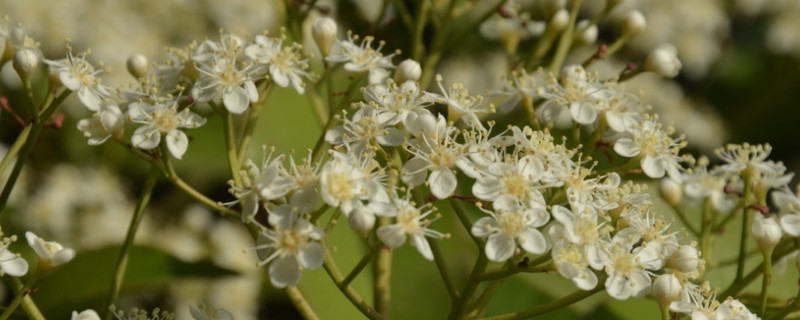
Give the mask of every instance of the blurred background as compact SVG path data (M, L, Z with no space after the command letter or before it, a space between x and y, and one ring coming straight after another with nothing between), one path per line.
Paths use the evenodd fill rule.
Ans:
M607 79L619 73L628 62L640 63L651 50L664 42L676 45L684 69L676 79L663 79L646 73L627 83L628 89L641 93L643 101L687 136L689 153L709 155L724 143L770 143L773 147L772 159L783 161L792 172L800 168L800 10L799 0L626 0L600 25L598 42L611 43L617 36L621 17L630 10L639 9L647 19L647 28L616 55L591 67ZM35 298L52 318L63 318L72 311L101 306L116 256L113 246L123 239L147 165L115 145L90 147L74 125L90 114L74 100L57 112L66 114L63 128L44 131L27 165L2 224L6 234L20 234L28 229L79 251L77 260L44 279ZM179 320L189 318L187 305L203 302L230 310L237 319L298 317L285 295L264 281L264 269L255 268L256 257L241 252L254 244L242 225L218 217L161 181L136 240L141 246L134 254L120 309L158 307L176 312ZM245 36L258 34L265 30L277 35L285 24L287 8L306 5L306 1L250 0L0 0L0 13L9 16L8 26L22 25L29 36L39 42L46 59L63 59L66 38L78 52L90 49L89 61L104 63L112 72L103 75L105 83L122 84L133 80L125 70L125 60L133 53L145 54L152 61L163 61L165 46L181 47L207 37L217 39L220 30ZM501 86L501 75L513 67L502 39L508 23L512 31L544 19L543 9L549 0L516 1L526 15L518 21L495 14L480 31L447 51L437 69L447 79L463 82L471 92L484 92ZM396 251L393 313L396 318L443 318L448 303L443 286L429 285L441 282L435 268L407 246ZM291 91L278 89L269 97L253 146L272 145L280 152L296 151L299 156L314 144L321 130L316 125L306 98ZM382 0L318 1L311 17L301 25L306 29L315 16L333 15L343 29L387 41L384 54L400 48L395 64L408 56L411 31L404 28L390 5L384 14ZM179 174L214 200L229 201L226 161L221 152L224 145L219 118L211 118L206 126L190 133L192 141L184 160L177 162ZM492 314L523 309L574 290L567 280L539 275L508 281L485 313ZM320 314L330 319L360 318L321 270L304 272L301 287ZM619 302L599 295L589 301L559 312L557 318L642 318L642 314L659 314L654 302L647 300ZM468 273L472 259L454 252L477 251L458 239L467 235L446 217L435 223L455 236L442 247L451 253L456 273ZM364 244L348 232L333 232L336 258L343 270L349 270L361 256ZM8 62L0 71L1 92L12 104L25 100L18 77ZM10 116L0 111L0 153L13 142L20 129ZM594 52L594 45L573 49L567 63L580 63ZM580 17L592 17L603 9L604 1L585 1ZM311 41L298 38L312 57L312 69L319 69L319 54ZM363 296L371 296L369 283L363 274L353 283ZM521 36L519 51L532 47L536 37ZM429 292L430 299L414 298L422 288ZM412 13L419 1L402 0ZM447 5L447 1L433 1L434 11ZM786 296L794 295L793 280L786 287ZM495 1L480 1L477 6L487 8Z

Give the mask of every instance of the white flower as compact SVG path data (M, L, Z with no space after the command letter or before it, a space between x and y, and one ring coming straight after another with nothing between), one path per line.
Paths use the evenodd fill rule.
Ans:
M493 202L494 212L488 210L480 209L491 216L479 219L472 227L471 232L474 236L484 238L488 237L485 248L485 252L489 260L499 262L505 261L513 256L516 252L517 244L527 252L534 254L543 254L547 248L547 244L545 238L537 228L546 224L549 220L549 215L543 205L530 208L520 206L517 199L511 196L504 196Z
M99 320L101 319L97 312L92 309L88 309L78 313L77 311L73 311L72 313L71 320Z
M481 171L481 175L472 186L472 192L478 199L489 201L495 201L498 197L505 196L510 196L520 201L536 201L543 202L543 197L537 187L538 180L542 177L544 170L544 165L540 160L532 155L526 155L519 159L504 159L507 161L515 161L514 163L502 162L494 162L488 165L487 169Z
M346 41L336 40L332 49L326 60L332 62L345 62L344 69L351 72L360 72L369 71L368 79L370 84L380 83L389 76L387 69L394 68L390 58L395 54L384 56L379 52L385 43L381 41L377 49L372 49L371 44L374 38L370 36L365 36L360 45L353 43L358 40L358 36L348 32L348 38Z
M600 270L604 266L604 262L601 257L602 251L608 238L609 227L602 223L597 222L598 219L596 211L591 207L587 207L584 212L574 212L566 208L559 205L554 205L551 211L552 216L563 226L563 230L562 235L564 240L576 245L583 246L584 254L589 265L596 270Z
M102 103L100 109L93 114L91 118L78 120L77 127L88 139L87 143L93 146L102 144L109 138L113 136L119 136L122 132L124 128L124 117L119 107L112 103Z
M373 227L375 220L375 214L361 201L370 201L389 202L389 197L385 187L386 171L375 161L368 157L358 158L351 154L343 154L331 150L332 159L326 163L321 172L320 179L322 198L328 205L339 207L348 218L351 226L359 233L364 234Z
M305 219L299 217L299 213L292 210L276 210L271 213L270 222L275 229L264 229L259 236L255 248L261 260L257 265L262 266L269 264L269 275L272 285L279 289L289 286L295 286L299 283L302 269L316 269L322 265L324 258L324 249L318 241L324 237L324 231L320 228L315 226Z
M273 200L282 198L290 191L289 187L291 183L287 176L288 174L282 165L285 155L279 155L273 159L271 152L268 156L264 156L261 166L259 168L256 164L249 160L245 163L240 174L242 178L242 187L232 187L231 192L238 200L242 205L242 221L246 223L252 222L254 217L257 212L261 200Z
M258 100L258 92L250 74L252 64L242 68L240 63L235 60L225 59L212 60L209 64L198 64L197 69L202 76L195 82L191 92L193 98L200 102L204 102L214 100L221 96L224 105L229 112L236 114L240 114L247 110L249 104Z
M366 101L371 105L375 106L385 113L396 115L393 119L387 122L392 125L401 122L408 127L409 116L411 121L421 116L426 115L432 116L429 111L425 108L434 102L423 95L424 91L420 89L418 82L407 81L398 86L397 84L388 80L386 84L377 83L366 86L363 90L363 94Z
M374 202L369 204L369 209L377 214L382 216L395 217L397 222L393 224L388 225L378 228L377 233L378 237L388 246L392 248L397 248L401 246L405 243L408 236L411 236L411 243L427 260L433 260L434 257L426 237L438 239L447 237L445 234L429 228L430 221L425 218L436 210L430 209L423 212L423 208L428 208L430 206L416 207L414 203L406 199L396 197L391 203L383 202Z
M474 96L470 95L464 84L457 82L452 84L449 88L445 88L443 84L443 78L437 74L436 78L437 84L442 93L441 95L432 93L426 93L430 99L439 101L439 102L448 106L448 116L449 120L454 122L464 117L464 120L469 126L483 128L479 116L481 114L493 113L495 110L492 104L483 103L483 97L479 95Z
M631 297L640 298L646 295L649 291L652 284L648 270L655 270L659 268L660 262L658 252L650 246L641 246L633 248L633 243L623 238L621 241L614 241L608 248L607 254L602 255L608 277L605 282L606 290L611 297L620 300L625 300Z
M208 305L200 304L197 309L193 306L189 306L191 315L194 319L199 320L234 320L233 314L224 309L218 309Z
M357 155L378 148L375 144L385 146L399 146L405 137L405 133L397 128L391 127L391 121L395 118L395 114L364 105L353 115L352 119L343 119L343 125L332 128L325 135L325 140L334 145L345 145L352 152Z
M678 155L679 150L687 145L682 136L675 140L669 136L675 131L671 126L665 129L654 119L647 119L633 127L631 133L633 138L622 138L615 142L614 147L615 152L626 157L633 157L638 156L641 160L640 164L642 169L646 175L652 178L660 178L667 174L674 180L680 182L681 178L679 168L680 157Z
M27 274L29 267L27 261L17 254L12 252L7 249L11 241L3 241L5 242L0 248L0 275L5 274L15 277L19 277Z
M91 111L97 111L101 108L101 104L104 99L109 96L108 90L105 86L101 84L101 79L95 76L102 72L102 69L96 70L90 63L85 60L85 52L75 57L68 47L68 54L66 59L56 61L52 60L44 60L58 75L60 82L68 89L72 91L76 91L81 102Z
M720 304L716 299L716 293L711 292L705 283L702 287L697 286L687 289L687 294L688 298L683 301L675 301L670 304L670 310L677 313L682 313L691 316L691 320L727 320L731 319L740 320L755 320L760 318L750 312L746 306L739 301L730 297Z
M555 122L559 117L563 111L569 111L573 120L577 123L582 124L593 124L597 119L598 111L596 105L603 101L608 100L613 96L613 92L607 89L598 81L594 75L590 74L578 65L566 66L562 71L561 83L556 82L539 91L541 96L548 99L541 107L541 112L545 121L551 122Z
M552 255L555 266L561 276L571 280L579 288L583 290L592 290L598 285L598 279L596 275L590 268L588 258L585 252L585 246L575 244L568 241L564 238L564 228L560 225L555 225L549 230L550 238L553 243Z
M800 236L800 198L789 190L788 187L774 191L772 194L773 201L778 209L780 216L779 221L783 231L792 236L796 237Z
M311 78L311 75L304 69L308 69L307 60L301 59L300 50L302 49L300 45L295 43L287 47L282 47L283 39L276 39L261 35L255 37L255 43L245 48L245 55L256 62L256 65L266 65L268 69L273 82L282 87L291 87L299 94L304 94L305 86L301 77Z
M153 104L142 102L130 103L128 113L132 121L143 125L136 129L131 138L133 146L147 150L157 147L161 141L161 135L166 134L166 144L171 154L180 160L188 147L189 140L185 133L178 129L185 128L197 128L205 123L206 119L190 112L188 108L178 112L177 99L173 99L151 105Z
M52 266L57 266L65 263L71 260L75 256L75 252L73 249L64 247L59 243L52 241L46 241L28 230L25 235L29 245L41 259L45 260Z
M434 134L431 138L424 136L409 146L409 151L416 156L408 161L403 166L402 181L412 186L423 184L427 171L432 171L427 181L432 194L439 199L444 199L452 195L456 188L457 180L453 168L457 167L470 177L477 178L479 174L467 157L466 151L467 147L456 142L447 129L442 133L437 127L441 128L445 122L444 117L440 115L439 120L433 128L423 129L422 132Z

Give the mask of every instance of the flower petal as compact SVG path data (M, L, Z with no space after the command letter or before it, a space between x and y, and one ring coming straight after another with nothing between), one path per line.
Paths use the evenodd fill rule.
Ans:
M450 169L445 168L443 169L437 169L432 171L428 179L429 185L431 192L436 198L441 199L445 199L449 197L455 190L457 184L457 180L455 176Z
M294 256L288 255L274 260L269 267L269 274L272 285L277 288L283 288L289 286L296 286L299 282L301 276L300 267Z
M432 261L434 258L432 251L429 244L427 240L422 234L416 234L411 236L412 245L415 246L422 256L426 258L427 260Z
M131 138L131 141L134 147L140 148L145 150L149 150L157 147L161 139L161 135L157 128L151 125L145 125L136 129Z
M614 151L621 155L625 157L633 157L639 154L641 150L631 139L627 138L622 138L614 143Z
M530 253L536 254L540 254L544 253L547 247L546 241L544 237L539 230L532 228L527 228L521 232L517 235L517 239L521 247L526 251Z
M297 258L301 266L308 269L317 269L323 264L324 260L324 249L319 243L315 242L311 242L306 249L300 251Z
M388 246L392 248L396 248L401 246L405 243L406 239L406 234L404 229L400 225L396 224L391 225L383 226L378 229L377 232L378 237Z
M226 108L232 113L236 114L240 114L244 112L248 108L249 104L249 98L248 94L244 88L237 86L229 86L224 89L223 94L223 102Z
M171 130L167 135L166 139L166 143L169 150L172 155L177 159L181 159L183 155L186 151L188 147L188 138L184 132L180 130Z
M505 261L510 258L513 254L516 248L515 242L513 238L507 235L503 234L495 234L489 237L486 243L485 250L488 259L492 261L499 262Z
M492 217L483 217L474 223L471 229L472 234L477 237L487 237L495 232L492 231L498 228L496 220Z

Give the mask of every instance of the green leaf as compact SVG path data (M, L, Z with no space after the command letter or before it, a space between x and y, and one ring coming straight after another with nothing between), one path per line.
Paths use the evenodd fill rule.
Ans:
M120 252L120 246L113 246L93 251L80 253L70 262L50 272L40 280L32 297L46 317L54 319L66 318L74 310L82 310L95 307L98 312L103 312L117 260ZM159 288L178 278L214 278L235 275L236 272L219 267L208 261L194 262L185 262L157 249L141 246L134 246L131 250L122 288L122 293Z

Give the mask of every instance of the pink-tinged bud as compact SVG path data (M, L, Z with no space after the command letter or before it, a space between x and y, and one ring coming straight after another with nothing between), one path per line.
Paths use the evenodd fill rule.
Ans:
M762 214L756 214L752 226L752 234L759 246L760 250L764 253L771 255L772 251L782 237L782 231L780 225L774 217L764 218Z
M312 26L311 33L312 37L323 56L327 56L330 49L338 35L338 27L336 23L332 18L326 17L321 17L316 20Z
M15 70L23 81L29 81L32 76L36 70L39 62L39 58L37 54L33 49L23 48L16 51L13 58L13 66Z
M643 64L643 70L657 74L662 76L671 78L677 76L682 67L681 63L677 56L677 50L673 45L665 44L660 46L650 53Z
M126 66L128 71L133 77L137 79L144 78L147 76L149 69L149 63L147 57L141 54L136 53L129 56L126 62Z
M641 12L637 10L633 10L626 15L622 22L621 27L621 34L624 36L632 36L637 34L643 31L646 27L646 20L644 16Z

